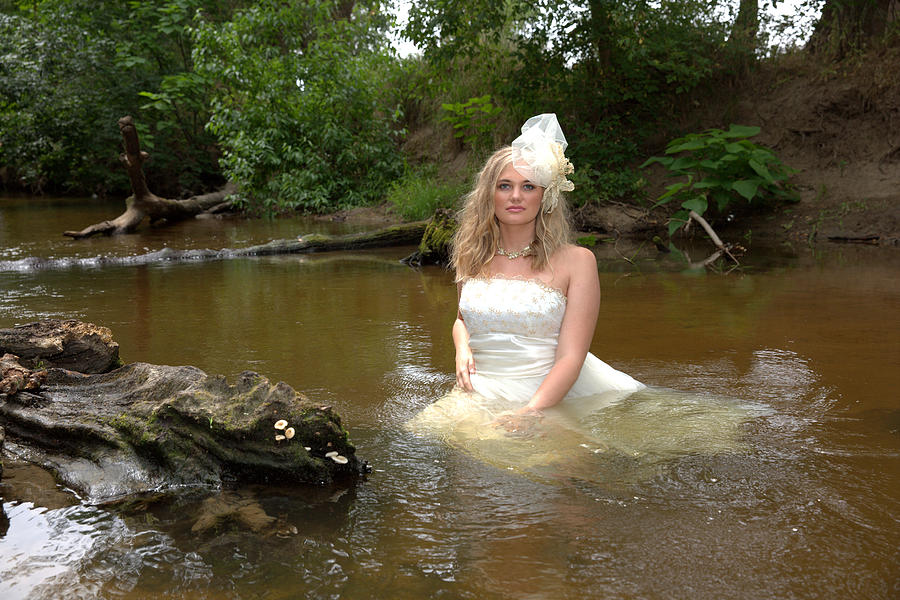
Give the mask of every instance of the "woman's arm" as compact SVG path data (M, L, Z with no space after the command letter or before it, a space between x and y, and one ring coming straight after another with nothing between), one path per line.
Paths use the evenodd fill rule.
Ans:
M569 281L567 289L567 303L565 315L561 326L554 365L527 405L519 412L531 412L556 405L563 399L577 379L586 358L595 329L599 311L600 299L600 288L596 260L592 252L585 248L572 246L565 250L566 255L562 257L569 270Z
M475 373L475 367L473 355L469 343L469 335L464 321L458 310L457 316L452 329L452 336L456 352L456 377L457 385L466 391L473 391L471 380L471 374ZM462 284L458 284L458 298L461 291Z
M454 343L456 350L456 376L457 384L466 391L473 391L470 376L475 373L475 366L473 356L468 341L469 338L467 329L463 320L458 316L453 326L452 333Z

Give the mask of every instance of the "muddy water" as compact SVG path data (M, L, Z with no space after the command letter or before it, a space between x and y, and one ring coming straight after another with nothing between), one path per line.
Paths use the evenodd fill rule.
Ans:
M118 206L0 200L0 328L48 316L86 319L112 328L125 360L189 365L232 376L247 368L288 383L339 410L372 474L353 490L256 487L226 493L256 502L281 523L277 532L254 532L252 523L223 523L216 532L191 532L208 499L187 497L110 509L83 505L41 472L6 455L0 492L6 517L0 517L0 597L7 598L752 598L897 598L900 594L900 406L897 390L900 355L900 257L895 250L834 246L819 250L754 248L745 271L724 276L681 272L673 263L648 259L629 265L612 252L598 251L604 297L592 351L647 384L712 398L726 397L758 408L731 448L715 452L689 451L644 464L642 456L596 455L598 477L583 477L561 464L556 478L536 478L428 436L412 434L403 425L451 388L452 351L449 334L456 303L450 275L437 269L411 270L396 262L409 249L121 267L16 268L26 256L59 257L138 254L163 247L237 247L311 231L322 224L298 221L186 223L173 230L78 244L56 238L57 233L117 214ZM650 440L670 433L674 417L654 409L652 419L630 418L631 435Z

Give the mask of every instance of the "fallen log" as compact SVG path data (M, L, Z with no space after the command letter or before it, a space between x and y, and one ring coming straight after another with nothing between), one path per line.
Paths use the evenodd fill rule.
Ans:
M113 235L133 232L146 217L151 223L174 222L194 217L205 211L214 209L219 210L225 198L236 190L230 184L218 191L181 200L174 200L158 197L149 190L142 167L144 161L149 158L149 154L141 150L138 135L132 117L126 116L119 119L118 123L123 140L125 152L119 156L127 170L132 188L132 196L126 199L126 211L115 219L103 221L89 226L79 231L67 231L62 234L78 240L98 234Z
M264 244L234 249L222 249L176 250L168 248L136 256L46 259L32 257L13 261L0 261L0 271L26 271L46 269L60 269L84 266L133 266L166 262L215 260L287 254L306 254L337 251L347 251L418 244L426 229L427 221L395 225L374 231L335 236L324 234L306 234L293 239L274 240Z
M449 267L451 256L451 250L453 237L458 227L452 210L439 207L427 224L416 251L402 260L406 264L416 267L426 265L437 265Z
M146 493L169 493L194 489L218 489L226 485L256 482L275 484L324 484L354 478L363 469L338 415L329 407L313 401L284 383L272 384L264 377L249 371L240 374L236 383L230 385L223 376L209 375L194 367L133 363L104 374L85 374L58 368L48 369L39 389L0 395L0 435L5 434L5 453L50 470L62 484L78 493L87 503L107 503Z

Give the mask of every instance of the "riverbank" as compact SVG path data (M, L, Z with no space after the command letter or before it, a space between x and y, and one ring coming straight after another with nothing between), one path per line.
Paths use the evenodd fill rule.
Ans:
M798 203L778 207L771 213L754 215L733 224L749 238L789 242L863 241L894 246L900 244L900 81L895 75L900 61L900 47L889 47L837 63L819 62L805 51L763 64L734 89L724 88L684 120L690 131L736 123L761 126L762 131L755 141L773 149L783 162L797 171L790 181L799 195Z
M772 244L859 242L896 247L900 241L900 82L895 73L900 60L900 47L885 48L839 62L819 61L804 51L762 63L740 80L719 81L698 92L672 120L672 126L657 137L646 150L647 156L663 152L667 140L687 132L727 127L732 123L760 126L762 131L753 141L772 148L782 161L796 171L790 181L799 197L798 202L713 220L716 229L727 241L751 246L754 240ZM647 210L648 201L634 198L632 204L593 204L576 211L576 226L581 230L630 239L648 239L663 233L669 207ZM410 133L413 154L447 155L448 167L463 178L467 160L460 148L431 130ZM400 220L388 204L344 210L321 218L329 221L384 225ZM671 180L660 167L645 171L647 198L655 198Z

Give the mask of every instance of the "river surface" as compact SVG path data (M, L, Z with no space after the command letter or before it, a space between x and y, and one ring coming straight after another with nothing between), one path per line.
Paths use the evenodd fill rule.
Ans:
M72 242L59 234L119 214L121 205L92 201L0 197L0 328L49 317L82 319L111 328L124 360L190 366L232 377L249 368L336 408L372 472L351 490L255 486L223 493L254 501L286 526L281 535L262 536L235 524L205 533L191 533L204 502L190 497L112 508L86 506L43 471L5 456L0 523L0 599L20 598L410 598L597 598L650 599L790 598L895 599L900 590L900 251L852 246L752 248L743 270L725 274L682 270L674 260L637 256L631 264L610 250L598 249L603 301L591 351L645 383L706 398L727 398L755 409L725 448L712 451L693 446L665 455L594 453L595 476L559 467L555 477L517 469L515 454L488 457L411 430L405 424L452 388L453 351L450 335L457 295L450 274L437 268L413 270L398 262L411 248L316 255L105 265L97 257L141 255L161 249L242 247L316 231L344 233L348 226L297 219L268 221L194 221L128 236ZM658 404L651 413L625 415L631 437L652 444L687 420Z

